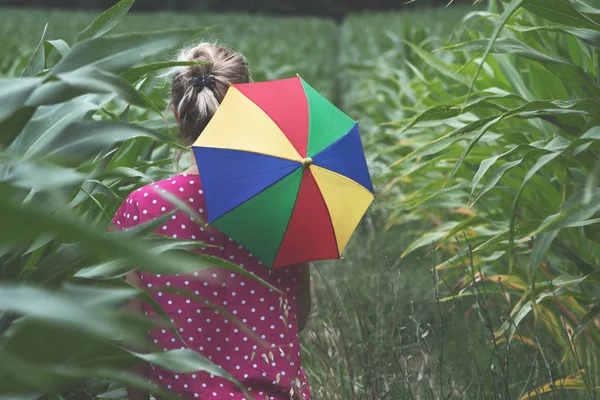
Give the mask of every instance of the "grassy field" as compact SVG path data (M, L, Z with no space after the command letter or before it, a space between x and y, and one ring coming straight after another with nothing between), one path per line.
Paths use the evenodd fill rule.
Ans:
M329 20L232 15L130 14L114 30L118 33L163 29L214 27L197 38L216 39L239 50L249 58L255 80L282 78L298 73L360 121L367 155L379 197L350 243L345 261L320 263L314 270L315 310L304 336L304 358L317 400L456 399L598 398L599 286L600 257L597 128L600 124L599 38L600 13L591 2L583 9L558 0L567 14L545 14L543 7L506 14L506 23L488 57L482 56L504 10L495 0L484 6L349 16L340 26ZM53 177L64 186L58 206L53 204L50 211L63 207L92 225L104 224L104 211L115 207L126 190L169 174L172 137L163 137L155 146L146 136L130 140L82 145L84 153L101 155L80 165L74 161L48 160L61 173L86 175L80 191L69 179ZM39 10L0 9L0 42L0 75L18 76L38 44L45 20L49 23L46 39L63 39L71 44L95 15ZM129 100L89 97L90 107L49 116L60 128L63 119L78 121L94 113L98 120L124 120L146 127L162 129L162 122L145 104L128 108ZM58 128L29 124L3 155L13 163L21 157L28 162L62 137ZM166 86L152 74L141 90L162 110ZM14 248L15 259L24 259L24 267L34 272L37 261L28 261L29 249ZM23 193L24 204L31 197L45 207L44 184L32 182L42 198ZM49 141L31 144L35 129L43 130ZM19 120L1 120L5 129L19 131ZM51 256L57 245L52 243L35 257ZM157 54L158 60L171 58L173 51ZM46 245L38 232L30 235Z
M319 90L332 94L336 69L336 53L334 47L337 25L330 20L303 18L287 18L283 19L243 15L184 15L173 13L155 13L151 14L130 14L114 29L114 33L139 32L154 30L209 28L205 33L193 39L216 40L223 44L233 46L248 57L254 80L262 80L293 76L298 73ZM4 9L0 8L0 18L10 23L3 23L0 29L1 44L0 73L13 74L23 69L22 56L30 54L37 45L44 27L44 21L48 23L48 37L59 38L71 43L97 14L88 12L69 12L53 10L32 10ZM173 58L177 52L171 51L160 58L166 59Z

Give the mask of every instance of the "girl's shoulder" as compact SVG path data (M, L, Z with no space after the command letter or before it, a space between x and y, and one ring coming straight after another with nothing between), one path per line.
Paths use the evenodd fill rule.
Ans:
M195 213L202 215L205 207L203 193L201 183L198 175L180 174L169 178L147 184L139 188L134 190L126 197L116 213L113 220L113 224L121 229L126 229L131 226L135 225L169 212L178 207L177 201L182 202L193 209Z

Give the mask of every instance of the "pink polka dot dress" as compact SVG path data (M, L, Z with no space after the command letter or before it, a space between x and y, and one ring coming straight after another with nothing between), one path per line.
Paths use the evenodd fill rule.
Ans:
M296 299L300 277L298 268L278 270L270 274L267 267L241 246L223 234L197 221L181 211L177 211L165 224L158 227L155 233L184 240L197 240L212 245L193 251L218 257L234 263L265 280L282 291L283 295L253 280L223 269L201 269L193 274L169 275L138 273L145 288L169 315L187 346L167 328L149 332L150 338L160 350L166 351L188 347L198 352L234 376L256 400L311 399L309 384L302 368L296 310ZM195 209L199 215L205 216L205 203L199 175L181 174L172 178L147 185L130 194L116 213L112 223L119 229L127 229L170 212L175 208L160 192L174 195ZM247 399L246 395L228 380L203 372L179 374L150 366L150 381L187 399ZM245 331L225 315L204 302L195 301L163 290L168 286L184 288L223 307L229 314L239 318L249 331ZM145 312L149 317L157 314L145 304Z

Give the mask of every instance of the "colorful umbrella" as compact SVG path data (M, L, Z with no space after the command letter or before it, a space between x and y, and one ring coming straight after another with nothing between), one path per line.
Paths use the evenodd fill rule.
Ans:
M339 258L362 217L374 198L374 191L367 166L357 123L320 95L300 77L272 81L231 85L218 110L192 148L196 158L203 187L209 224L229 236L256 256L267 266L273 269L304 262Z

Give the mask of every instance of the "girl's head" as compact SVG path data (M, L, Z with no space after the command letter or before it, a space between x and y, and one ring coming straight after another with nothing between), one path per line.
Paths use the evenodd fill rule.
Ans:
M202 62L203 64L190 66L178 67L173 77L171 106L178 120L182 142L187 145L191 145L199 136L217 110L227 91L229 84L250 82L250 75L247 61L243 55L220 45L208 43L201 43L195 47L182 51L178 57L178 61Z

